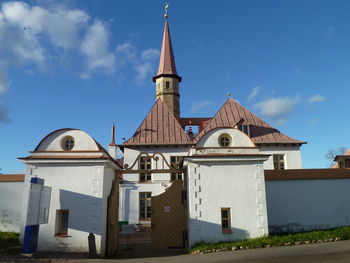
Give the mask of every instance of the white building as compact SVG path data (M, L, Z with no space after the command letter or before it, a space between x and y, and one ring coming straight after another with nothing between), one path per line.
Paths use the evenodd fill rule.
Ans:
M302 169L300 147L304 142L288 137L258 117L230 97L214 116L209 118L185 118L180 115L180 100L179 83L183 80L177 73L167 18L165 24L158 73L153 79L156 85L156 102L132 137L120 146L124 153L124 163L130 166L134 163L143 172L124 174L120 189L119 219L133 224L137 223L150 224L152 211L151 196L156 196L164 192L174 180L187 180L188 191L189 229L194 222L192 216L199 213L190 202L204 202L194 205L203 207L200 211L201 219L216 224L217 229L221 229L220 208L229 208L229 214L234 213L234 219L250 217L251 221L242 220L248 225L232 225L232 227L245 229L246 234L223 235L221 230L210 238L200 231L195 233L192 227L189 234L196 240L216 240L249 237L253 237L268 234L263 169ZM185 168L187 168L187 179L184 174L168 173L152 173L146 170L157 170L161 165L164 170L164 163L145 157L137 163L137 158L142 152L151 155L158 152L163 154L170 166L175 167L185 159ZM195 198L193 188L193 180L199 182L192 170L198 163L205 164L200 170L203 195L207 198ZM242 203L246 207L246 196L233 194L232 190L237 188L246 189L245 194L251 193L250 198L254 199L260 198L258 204L252 201L251 206L251 211L246 213L242 209ZM219 208L214 208L215 214L204 206L210 207L215 199ZM261 222L258 230L254 227L257 221ZM191 130L195 128L199 131L196 135ZM226 193L218 196L216 191ZM256 208L260 211L256 217ZM203 226L199 229L210 229ZM237 203L241 206L238 210ZM213 215L213 218L206 216Z
M88 251L88 237L90 233L95 235L97 253L105 254L106 250L116 247L117 232L113 233L116 229L117 220L116 205L111 213L115 215L114 227L108 228L114 236L107 247L107 240L108 200L109 196L118 196L118 180L117 171L121 169L118 163L89 135L81 130L73 129L60 129L49 134L41 141L31 155L25 158L20 158L26 166L23 195L22 218L20 233L23 242L24 231L27 224L30 184L31 178L36 177L44 180L44 185L51 188L50 207L48 213L48 223L39 226L38 251L54 251L77 252Z

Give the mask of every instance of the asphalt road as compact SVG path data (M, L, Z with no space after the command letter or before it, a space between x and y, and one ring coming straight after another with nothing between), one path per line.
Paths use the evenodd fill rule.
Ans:
M69 260L64 262L76 263L80 262L99 263L142 263L189 263L187 262L196 263L227 263L235 262L240 263L265 263L263 262L275 263L279 262L284 263L314 263L331 263L335 262L340 263L350 263L350 241L338 241L338 242L291 246L285 247L277 247L258 249L253 249L237 251L231 251L198 255L182 255L158 257L120 259L109 259Z
M350 263L350 241L340 241L336 242L311 244L307 245L301 245L282 247L278 247L232 251L195 255L180 254L180 255L165 256L158 253L151 255L138 255L138 258L134 258L136 250L125 252L112 259L88 259L86 254L75 254L70 256L58 253L51 253L43 254L38 258L8 257L0 257L0 262L34 262L51 263L55 262L76 263L81 263L85 262L92 263L189 263L266 263L326 263Z

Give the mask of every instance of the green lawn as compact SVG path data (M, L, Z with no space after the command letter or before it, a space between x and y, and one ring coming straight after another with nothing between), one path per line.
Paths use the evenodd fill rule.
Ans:
M196 244L192 247L191 251L202 252L212 250L230 250L234 247L239 248L258 248L272 246L278 246L298 244L307 243L311 243L320 241L325 242L329 242L339 240L346 240L350 239L350 226L348 227L343 227L331 230L316 231L284 235L276 236L268 236L264 237L238 241L227 242L211 243L207 243L201 242Z
M0 249L2 249L19 245L19 233L9 232L0 232Z

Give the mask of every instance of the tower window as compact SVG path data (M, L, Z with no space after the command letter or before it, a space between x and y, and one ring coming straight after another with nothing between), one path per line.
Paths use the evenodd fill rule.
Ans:
M285 169L284 156L283 154L274 154L273 157L274 169L277 170L283 170Z
M166 81L165 83L166 85L166 89L169 89L170 87L170 81Z
M67 136L63 138L61 142L61 146L63 150L68 151L72 150L74 146L74 138L70 136Z
M223 147L229 147L232 143L232 139L230 135L226 134L222 134L222 136L221 134L218 140L219 145Z

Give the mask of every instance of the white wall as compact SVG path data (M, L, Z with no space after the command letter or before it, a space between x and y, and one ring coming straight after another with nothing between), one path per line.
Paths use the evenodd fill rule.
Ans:
M170 184L170 174L164 174L158 173L156 174L152 174L152 181L143 182L139 182L139 174L123 174L123 184L120 185L119 218L120 221L129 221L130 224L143 223L150 223L148 222L139 221L139 192L151 192L153 196L163 193ZM180 146L178 147L143 147L135 149L133 148L125 148L124 153L124 164L128 164L130 168L138 156L142 152L146 152L150 155L157 152L161 152L165 157L170 165L170 156L187 156L189 148ZM169 169L169 167L164 163L162 158L158 155L159 159L158 163L152 160L152 169ZM139 169L138 164L132 169Z
M268 147L260 146L259 150L261 154L271 154L271 155L268 160L264 162L264 168L267 169L274 169L273 161L273 157L272 154L284 154L285 156L284 161L285 159L285 169L300 169L302 168L302 164L300 148L299 146L280 146Z
M267 208L269 221L269 232L275 232L308 231L308 230L333 228L346 225L350 225L350 179L314 179L312 180L280 180L266 181Z
M190 159L188 167L188 182L189 246L191 247L194 243L199 241L212 242L225 241L258 237L268 234L264 179L263 170L263 160L256 161L236 160L221 160L217 159L200 163L192 163ZM228 206L231 210L231 219L232 233L223 233L221 227L221 208L227 208Z
M0 182L0 191L1 195L0 200L0 232L20 232L21 205L22 207L23 190L24 182Z
M106 171L103 164L80 163L78 164L57 164L37 164L36 169L29 169L31 174L36 176L45 180L44 185L52 187L50 208L48 224L40 225L38 247L38 251L88 252L88 237L89 233L95 233L96 245L98 253L103 252L105 247L107 200L112 184L114 177L114 172ZM68 237L55 237L56 217L56 209L69 209L69 222ZM26 183L28 187L30 176L26 175ZM24 206L26 211L27 202L25 202Z

